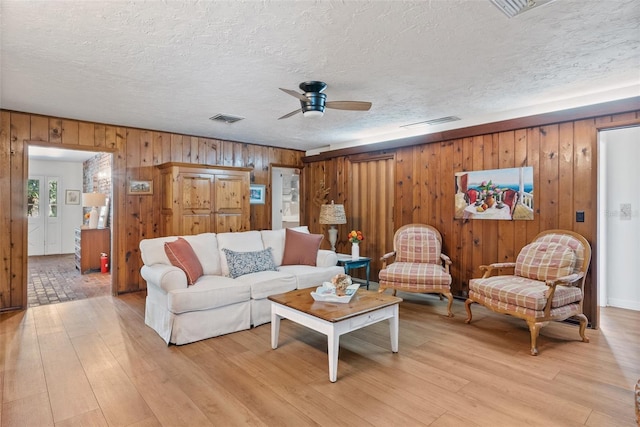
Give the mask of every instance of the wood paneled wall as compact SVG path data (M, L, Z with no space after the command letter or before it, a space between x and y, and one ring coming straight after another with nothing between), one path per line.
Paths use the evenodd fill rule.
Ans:
M514 261L520 249L542 230L557 228L572 230L585 236L592 245L593 256L586 284L585 312L593 326L597 326L597 290L595 281L597 269L597 135L598 127L640 119L640 111L628 113L545 125L409 146L371 154L395 154L395 188L393 200L384 200L378 195L381 189L369 182L362 182L357 194L350 194L345 168L350 158L346 155L315 161L311 158L303 159L309 162L304 170L304 182L310 187L305 193L305 201L308 207L303 222L309 224L314 232L327 233L324 227L317 223L316 208L310 200L322 180L330 190L326 199L345 204L348 222L339 228L338 251L348 253L347 233L358 220L352 217L348 207L351 199L361 199L363 194L372 194L379 202L393 204L393 213L379 222L392 222L395 229L410 223L424 223L437 227L443 235L443 251L452 258L453 293L461 298L467 295L469 279L480 276L478 266L499 261ZM534 169L535 220L526 221L454 220L455 172L518 167L531 165ZM392 250L392 246L380 251L368 252L369 248L379 248L384 236L384 225L380 224L373 229L363 230L368 240L361 248L361 254L375 259ZM585 222L575 223L575 211L585 211ZM374 267L371 277L377 280L378 270Z
M252 167L251 182L267 185L267 203L263 205L251 205L251 229L269 229L271 220L270 185L270 165L275 164L301 168L304 152L200 137L87 122L16 112L0 110L0 190L4 208L0 210L0 229L3 233L0 239L0 310L26 308L27 250L26 186L29 144L113 153L113 198L112 251L111 268L117 294L145 289L146 285L139 275L141 262L138 245L141 239L157 237L159 232L159 212L156 193L152 196L126 195L126 182L130 179L156 179L155 165L166 162L179 162L244 167Z

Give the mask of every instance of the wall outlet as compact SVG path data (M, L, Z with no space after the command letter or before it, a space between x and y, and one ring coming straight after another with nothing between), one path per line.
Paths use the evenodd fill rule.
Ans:
M576 222L584 222L585 220L585 216L584 211L576 211Z

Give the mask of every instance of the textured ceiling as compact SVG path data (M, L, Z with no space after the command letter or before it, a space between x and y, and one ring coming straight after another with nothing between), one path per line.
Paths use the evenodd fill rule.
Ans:
M1 77L0 106L5 109L304 150L311 154L329 149L436 131L553 110L640 95L640 2L636 0L559 0L509 19L487 0L371 1L0 1ZM327 82L327 101L350 100L373 102L370 112L327 110L323 118L309 119L299 114L283 121L277 118L299 107L299 101L277 88L298 89L298 83L309 79ZM399 126L454 115L463 120L418 131L404 129ZM246 117L235 124L213 122L208 118L219 113Z

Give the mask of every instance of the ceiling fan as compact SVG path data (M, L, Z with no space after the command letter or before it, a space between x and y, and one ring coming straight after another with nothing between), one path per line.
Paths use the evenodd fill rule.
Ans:
M299 88L305 93L301 94L293 90L279 88L284 92L300 100L301 108L293 111L279 118L278 120L288 118L298 113L302 112L305 117L321 117L324 113L325 108L345 110L368 111L371 107L371 102L351 101L326 101L326 94L322 93L327 87L326 83L319 81L307 81L299 84Z

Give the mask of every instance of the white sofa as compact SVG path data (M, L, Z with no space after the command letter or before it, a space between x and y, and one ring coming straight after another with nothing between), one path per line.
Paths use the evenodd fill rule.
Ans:
M298 289L315 287L344 271L343 267L337 265L336 252L318 249L316 265L282 265L286 233L283 229L226 233L206 233L183 237L191 246L202 266L203 274L191 285L187 286L187 276L183 270L172 265L165 252L164 243L177 240L178 236L156 238L142 240L139 244L143 263L141 275L147 283L147 294L145 312L145 323L156 331L166 342L180 345L245 329L270 322L270 304L267 296ZM231 278L224 249L245 253L272 248L273 259L278 271L262 271ZM306 226L292 229L299 232L309 233Z

